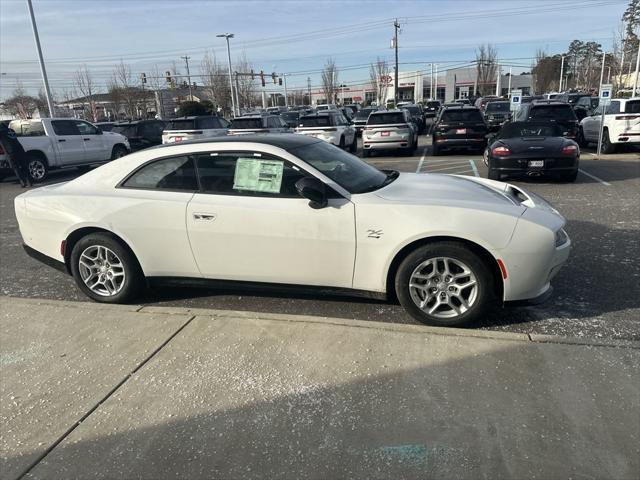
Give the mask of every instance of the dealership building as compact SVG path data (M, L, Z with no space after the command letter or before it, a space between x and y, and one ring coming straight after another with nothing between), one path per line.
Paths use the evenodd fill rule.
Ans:
M431 92L432 79L429 73L425 75L424 71L398 72L398 96L400 101L418 102L434 98L444 102L471 97L478 88L476 67L451 69L434 76L434 96ZM375 86L370 84L362 84L360 85L346 85L338 88L338 101L343 104L356 103L364 103L368 104L375 100ZM515 75L503 74L500 78L499 88L501 96L507 96L510 88L521 90L523 95L532 94L532 78L530 74ZM387 78L388 86L384 101L393 100L395 93L393 73ZM312 104L318 104L327 103L324 93L321 89L316 89L312 92ZM492 93L496 92L497 78L486 84Z

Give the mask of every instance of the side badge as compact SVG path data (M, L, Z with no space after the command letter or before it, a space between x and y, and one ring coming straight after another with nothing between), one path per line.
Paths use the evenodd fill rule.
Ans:
M368 238L376 238L376 239L380 238L383 234L383 230L381 229L369 229L368 228L367 233Z

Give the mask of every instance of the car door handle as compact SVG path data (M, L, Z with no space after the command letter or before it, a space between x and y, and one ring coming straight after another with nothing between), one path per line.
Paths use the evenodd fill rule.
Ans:
M203 213L193 213L193 217L195 221L211 221L215 220L216 216L215 214Z
M92 139L90 138L85 138L82 140L86 141L90 141Z
M66 139L58 139L58 142L66 142Z

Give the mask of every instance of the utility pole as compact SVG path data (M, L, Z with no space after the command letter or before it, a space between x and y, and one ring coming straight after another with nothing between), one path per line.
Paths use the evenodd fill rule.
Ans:
M185 56L179 58L185 59L187 75L189 92L189 97L190 101L193 101L192 88L190 74L189 65L189 61L190 57L185 55Z
M50 88L44 63L38 32L31 0L27 0L33 33L39 59L40 68L45 90L45 94L49 111L49 116L54 118L55 114Z
M430 97L433 101L434 97L433 86L434 85L433 76L433 71L434 73L433 67L434 67L433 63L431 63L430 82Z
M597 158L600 159L603 133L605 116L608 104L602 97L602 90L604 74L604 70L606 57L606 52L603 52L600 81L598 95L600 98L600 103L602 107L602 111L599 129L599 135L597 149Z
M512 76L512 67L510 67L509 70L508 90L508 95L509 99L511 98L511 94Z
M309 76L307 79L308 95L308 99L310 107L312 105L311 92L311 80Z
M565 57L566 56L562 55L561 60L561 70L560 75L558 93L562 92L563 75L564 71L564 63Z
M397 19L395 19L394 24L394 38L393 42L395 51L395 68L394 91L394 104L397 106L399 96L399 92L398 73L399 73L398 66L398 31L400 26Z
M621 56L620 69L618 77L618 83L617 87L618 91L621 90L621 87L623 75L624 62L625 54L626 43L626 39L622 39L622 49Z
M235 83L236 99L236 103L238 114L239 116L241 107L240 103L239 90L238 72L235 72Z
M500 64L497 64L497 68L496 87L496 96L500 97L501 95L501 87L500 83L501 79L501 71Z
M283 72L282 77L283 75L284 90L285 102L285 106L287 107L289 106L288 102L287 83L286 78L287 74Z
M600 82L599 87L599 93L602 88L604 77L604 73L606 56L606 52L603 52L601 70Z
M435 67L434 89L435 93L434 100L437 100L438 82L438 64L436 64Z
M234 34L229 33L222 34L216 35L216 37L225 38L227 43L228 61L228 69L231 98L232 103L233 115L236 116L236 106L234 96L233 82L232 73L231 60L229 39L234 38Z
M635 97L637 93L636 92L638 86L640 65L640 43L639 46L636 58L635 75L633 86L632 97Z

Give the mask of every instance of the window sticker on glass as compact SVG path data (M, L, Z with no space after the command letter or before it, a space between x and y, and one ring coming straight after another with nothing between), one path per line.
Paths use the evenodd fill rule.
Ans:
M284 162L275 160L267 160L251 158L238 158L236 164L233 189L240 190L271 193L280 193L284 166Z

